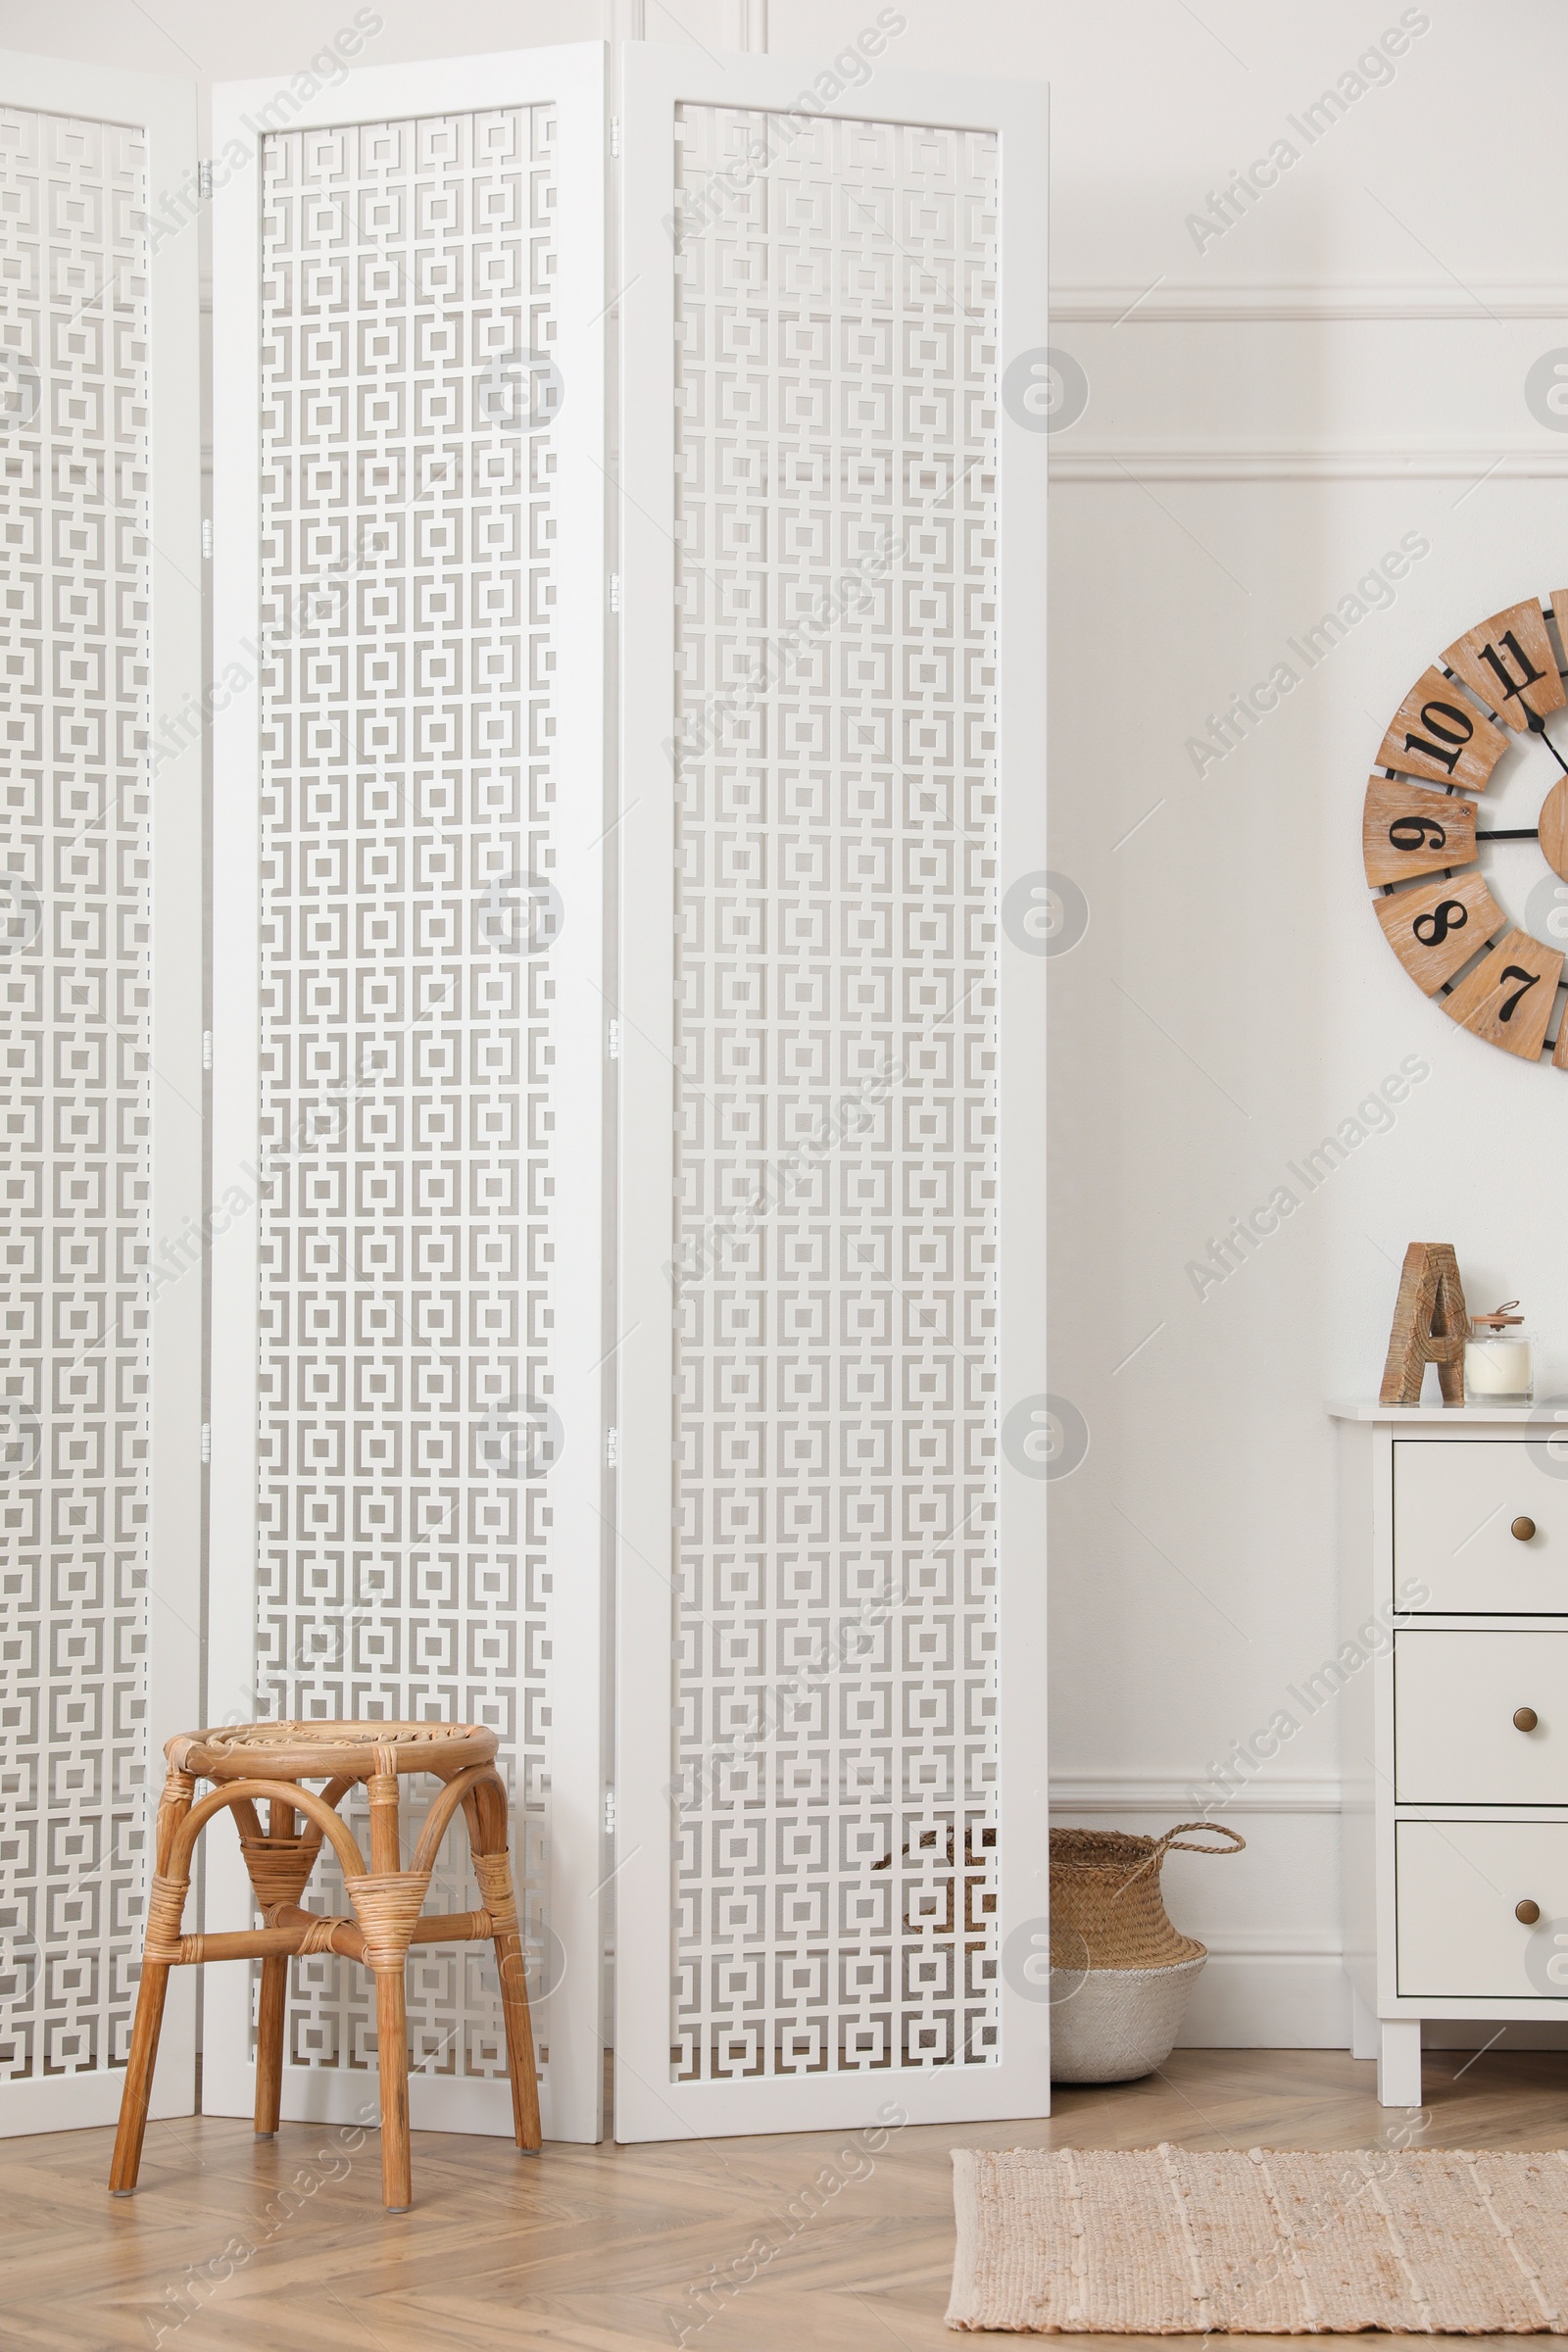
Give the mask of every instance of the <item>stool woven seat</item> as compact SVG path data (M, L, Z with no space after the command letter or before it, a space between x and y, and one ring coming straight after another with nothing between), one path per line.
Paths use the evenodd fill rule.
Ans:
M220 1780L270 1775L282 1778L362 1777L369 1771L368 1752L377 1746L392 1749L397 1772L431 1772L443 1776L493 1760L498 1744L495 1733L480 1727L428 1723L314 1721L306 1722L269 1722L223 1727L179 1736L165 1744L171 1764L199 1778Z
M278 2130L288 1960L329 1950L365 1964L375 1976L384 2201L391 2212L411 2206L405 1965L411 1943L492 1940L498 1962L516 2143L531 2155L541 2146L538 2093L522 1947L508 1848L506 1786L495 1766L496 1734L481 1726L393 1722L262 1722L176 1735L165 1743L169 1769L160 1805L140 1984L110 2184L113 2194L129 2194L137 2180L170 1969L211 1960L262 1958L255 2130L266 2137ZM212 1816L231 1810L264 1929L191 1936L181 1933L195 1840ZM461 1807L484 1907L471 1913L424 1915L423 1906L441 1838ZM330 1917L302 1909L303 1893L324 1839L341 1866L353 1916ZM442 1782L407 1865L400 1837L399 1775L427 1772ZM371 1807L369 1864L336 1807L362 1782ZM265 1832L256 1807L264 1799L270 1808ZM198 1800L196 1784L205 1778L215 1787ZM301 1784L324 1779L320 1793Z

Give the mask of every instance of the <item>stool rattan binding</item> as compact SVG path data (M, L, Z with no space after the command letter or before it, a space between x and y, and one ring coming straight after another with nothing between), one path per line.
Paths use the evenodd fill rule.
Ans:
M255 2132L269 2137L279 2128L287 1961L294 1954L333 1951L363 1962L375 1974L384 2202L390 2212L411 2208L405 1965L409 1944L493 1939L499 1969L516 2144L529 2155L541 2148L538 2091L522 1950L508 1849L506 1791L494 1762L496 1736L482 1727L388 1722L298 1722L244 1725L176 1736L165 1744L169 1768L159 1811L141 1978L110 2183L113 2194L128 2195L136 2184L170 1968L220 1959L263 1959L257 2051ZM193 1936L180 1933L196 1838L214 1814L232 1809L264 1929ZM485 1908L426 1917L421 1910L441 1838L461 1805ZM354 1917L326 1917L301 1908L301 1899L324 1837L341 1864ZM427 1772L443 1781L407 1868L401 1858L398 1774ZM344 1794L366 1782L371 1814L369 1866L336 1809ZM255 1807L264 1798L270 1808L265 1833ZM323 1778L328 1786L318 1794L299 1784ZM198 1802L197 1780L217 1784Z

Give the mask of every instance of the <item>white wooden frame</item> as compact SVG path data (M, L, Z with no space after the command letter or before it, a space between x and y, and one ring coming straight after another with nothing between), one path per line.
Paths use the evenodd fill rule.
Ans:
M199 703L202 692L202 602L199 259L194 198L197 151L194 88L184 81L9 52L0 57L0 96L23 109L142 127L146 135L149 202L185 187L192 198L183 229L159 241L149 257L151 722ZM167 1284L151 1307L151 1382L148 1738L145 1824L150 1874L153 1818L163 1782L162 1739L185 1724L200 1701L202 1597L202 1283L199 1277ZM151 1249L200 1223L203 1212L203 926L188 910L200 906L203 882L203 749L199 737L160 767L153 813L153 1153ZM92 2074L5 2083L0 2103L0 2135L112 2123L118 2115L124 2073L105 2066ZM195 2103L195 1984L175 1981L166 2009L161 2065L151 2111L155 2118L191 2113Z
M671 1446L670 1163L673 1089L673 795L664 742L674 734L674 270L664 220L674 212L674 119L679 104L788 109L816 74L808 63L637 45L622 51L622 467L620 1131L620 1479L618 1499L615 2137L629 2141L865 2125L891 2095L916 2123L1046 2114L1050 2101L1048 2008L1003 1984L1000 2065L698 2084L669 2082L671 1913L670 1862ZM1045 1682L1045 1486L1003 1461L1000 1472L1002 1881L1001 1937L1048 1913L1049 1872ZM1045 542L1047 439L1002 417L1002 895L1014 877L1045 868ZM829 117L997 130L1002 153L1002 361L1047 344L1047 120L1043 87L877 72L869 84L823 107ZM1044 1087L1032 1077L1009 1094L1007 1070L1043 1071L1046 963L1002 941L1003 1235L1002 1407L1045 1391Z
M557 429L563 494L573 501L561 554L563 774L575 788L560 836L585 876L604 854L603 673L606 598L604 548L605 48L587 43L359 70L289 115L288 129L548 102L559 108L561 368L571 389ZM602 1811L603 1445L568 1446L552 1488L563 1554L582 1563L571 1608L558 1611L554 1651L552 1919L566 1947L567 1975L550 2002L546 2135L591 2141L601 2136ZM214 154L249 153L215 193L215 643L220 649L257 639L258 619L260 178L253 122L279 94L272 80L221 86L215 99ZM242 1221L214 1257L211 1721L255 1713L258 1276L254 1220ZM255 702L246 697L217 721L214 1191L257 1155L258 759ZM599 893L575 896L564 944L576 985L563 994L557 1033L586 1147L563 1195L558 1269L594 1300L603 1293L601 1129L605 1034ZM250 2113L254 2097L246 1969L207 1971L204 2104L217 2112ZM512 2133L507 2084L447 2082L415 2073L410 2087L415 2127ZM338 2122L357 2120L368 2093L364 2075L284 2068L284 2117ZM249 1892L232 1837L209 1839L207 1924L248 1919ZM603 1431L603 1354L597 1315L587 1314L570 1379L573 1427Z

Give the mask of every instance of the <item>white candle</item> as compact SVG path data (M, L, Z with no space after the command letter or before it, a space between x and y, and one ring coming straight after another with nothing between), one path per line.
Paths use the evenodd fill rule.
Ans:
M1484 1342L1470 1341L1466 1343L1464 1374L1466 1389L1471 1394L1487 1396L1529 1395L1532 1386L1531 1346L1528 1341L1488 1340Z

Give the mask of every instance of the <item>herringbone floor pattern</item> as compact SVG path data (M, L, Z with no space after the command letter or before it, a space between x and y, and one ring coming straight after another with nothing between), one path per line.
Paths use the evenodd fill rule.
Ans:
M139 2195L112 2202L104 2191L112 2134L101 2129L0 2142L0 2343L44 2352L464 2352L538 2345L609 2352L684 2344L710 2352L931 2352L962 2342L943 2328L953 2246L950 2146L1144 2146L1166 2138L1196 2147L1375 2145L1410 2119L1375 2105L1372 2067L1336 2052L1179 2051L1159 2077L1112 2089L1063 2091L1052 2120L974 2127L907 2127L870 2156L847 2132L625 2148L548 2145L539 2161L520 2160L509 2141L415 2134L416 2211L400 2219L383 2214L374 2134L348 2150L332 2128L286 2125L274 2143L256 2143L246 2123L207 2117L152 2125ZM1465 2052L1429 2052L1428 2121L1413 2144L1541 2148L1568 2138L1568 2054L1506 2054L1505 2046L1474 2060Z

